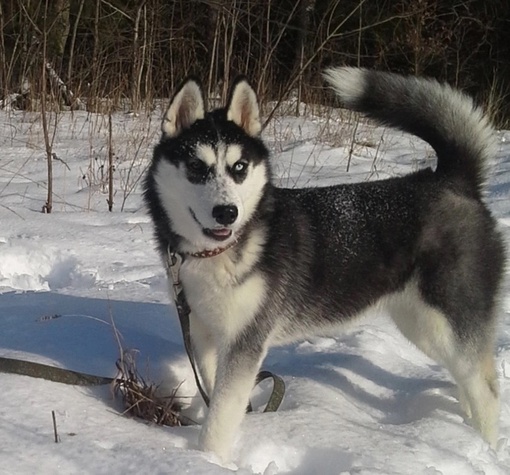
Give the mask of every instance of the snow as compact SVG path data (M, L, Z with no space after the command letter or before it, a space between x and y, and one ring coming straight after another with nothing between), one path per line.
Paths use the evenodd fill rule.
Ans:
M279 412L268 414L259 413L270 390L269 382L254 390L253 403L257 412L246 417L234 449L234 462L225 468L211 455L197 451L198 426L164 428L124 416L109 387L76 387L1 372L2 402L0 409L0 472L8 474L106 474L129 473L214 475L231 473L272 475L405 474L510 474L510 285L506 282L503 290L497 342L497 363L501 386L501 431L498 451L492 451L463 418L449 373L408 344L385 315L372 315L335 338L318 338L270 351L263 366L284 378L288 390ZM115 193L113 213L107 211L108 117L83 112L50 114L50 130L54 137L54 213L42 215L47 183L44 145L39 115L5 110L0 116L0 356L30 360L103 376L113 376L120 350L113 327L118 328L122 349L137 349L138 369L166 395L179 385L190 416L201 422L204 410L182 347L180 329L168 298L163 268L155 251L151 225L141 200L140 180L159 135L159 110L150 116L114 114L112 143L115 154ZM404 174L435 163L427 144L406 135L357 120L351 115L330 111L326 114L276 117L263 134L272 150L277 181L286 187L353 182ZM499 152L491 167L486 197L506 239L510 242L510 131L499 131ZM60 443L54 441L51 411L55 412Z

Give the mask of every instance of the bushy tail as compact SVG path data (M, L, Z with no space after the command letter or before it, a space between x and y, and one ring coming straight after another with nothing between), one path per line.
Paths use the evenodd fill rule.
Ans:
M382 123L416 135L430 144L436 152L438 159L436 173L456 181L462 181L467 187L466 191L480 197L485 173L485 165L494 152L494 138L492 126L479 108L475 106L471 98L447 85L439 83L435 80L403 76L357 68L342 67L325 70L324 76L346 107L364 113Z

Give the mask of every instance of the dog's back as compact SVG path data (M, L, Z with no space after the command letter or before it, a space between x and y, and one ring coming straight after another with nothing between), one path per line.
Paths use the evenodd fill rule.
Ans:
M452 331L459 336L474 338L491 333L504 262L502 240L496 228L496 223L481 197L486 165L494 150L492 126L469 97L434 80L407 77L355 68L329 69L325 75L345 105L368 115L378 121L417 135L432 145L438 156L437 170L427 169L399 178L322 188L296 189L275 189L279 216L271 227L270 246L283 235L284 244L278 248L279 262L288 261L290 266L301 266L301 273L315 278L293 278L293 288L300 284L299 292L289 292L289 298L301 299L304 292L307 296L309 311L317 324L325 324L329 320L347 320L391 294L398 294L409 287L411 281L427 304L436 307L451 315ZM301 238L292 240L287 237L291 227ZM293 328L305 319L297 316L289 327ZM274 262L278 257L271 255L267 262ZM296 265L292 256L302 256ZM290 269L280 274L293 274Z

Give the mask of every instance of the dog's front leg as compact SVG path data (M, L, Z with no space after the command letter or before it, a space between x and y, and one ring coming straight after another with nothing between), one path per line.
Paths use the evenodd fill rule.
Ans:
M202 450L214 452L223 462L228 462L230 458L230 453L236 433L244 417L249 401L249 397L262 361L267 351L265 347L261 347L258 343L248 342L244 340L226 346L220 351L215 385L209 408L209 412L200 434L199 445Z
M209 329L201 320L192 313L190 315L190 330L191 338L194 354L198 368L206 394L211 397L213 390L216 372L217 360L217 349L214 337Z

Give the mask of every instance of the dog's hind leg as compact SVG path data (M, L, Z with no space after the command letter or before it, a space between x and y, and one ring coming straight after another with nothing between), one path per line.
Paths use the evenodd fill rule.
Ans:
M446 365L456 380L459 387L461 403L468 417L471 417L473 426L477 429L493 448L496 448L498 433L499 403L499 392L497 378L491 348L485 352L479 353L470 361L450 361Z
M402 333L406 337L427 355L447 368L458 385L460 403L467 416L471 418L473 425L490 445L495 447L497 441L499 409L499 399L497 379L492 352L493 334L492 323L484 322L483 334L460 336L454 330L448 317L440 310L424 302L417 287L411 284L405 291L391 298L388 302L388 309L392 318Z

